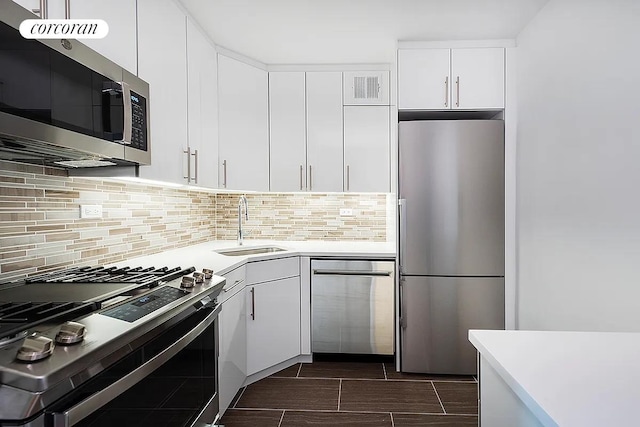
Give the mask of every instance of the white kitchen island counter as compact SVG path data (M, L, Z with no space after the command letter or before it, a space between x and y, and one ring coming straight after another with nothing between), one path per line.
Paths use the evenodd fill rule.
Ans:
M525 426L597 427L611 426L622 427L639 425L638 408L640 401L640 387L637 382L640 377L640 333L575 332L553 331L505 331L471 330L468 338L480 353L480 422L482 427Z

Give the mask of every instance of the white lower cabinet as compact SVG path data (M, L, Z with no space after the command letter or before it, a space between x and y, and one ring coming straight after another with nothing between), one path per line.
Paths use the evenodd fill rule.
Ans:
M247 311L247 375L251 375L294 357L300 355L300 278L298 276L250 286L246 288Z
M311 264L310 257L300 257L300 277L301 281L300 286L300 315L301 335L300 351L301 355L311 355Z
M299 261L297 257L251 263L247 265L247 280L248 284L246 290L247 318L247 376L252 375L263 370L300 355L300 286ZM258 277L264 278L265 280L274 279L274 275L268 277L270 272L278 274L281 278L260 283L255 283ZM259 277L252 273L256 271L264 272ZM256 280L250 278L255 276Z
M275 366L301 354L301 290L300 257L288 257L279 259L251 262L224 275L226 279L225 287L218 297L218 303L223 304L219 319L219 371L220 415L224 414L233 398L249 376ZM309 300L309 290L302 293ZM309 330L308 320L303 326ZM305 353L310 353L308 344ZM309 257L305 265L309 266ZM309 331L302 335L309 336Z
M243 385L247 375L247 344L246 311L244 276L244 266L225 275L227 282L218 300L222 305L222 309L219 315L219 370L220 414L224 413L229 406L234 396Z

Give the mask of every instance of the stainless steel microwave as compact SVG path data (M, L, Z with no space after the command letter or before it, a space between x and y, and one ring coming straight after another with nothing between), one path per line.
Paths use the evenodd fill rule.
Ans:
M35 16L10 0L0 0L0 159L70 168L119 165L124 166L149 164L151 160L149 130L149 85L144 81L76 40L32 40L23 38L18 30L21 22Z

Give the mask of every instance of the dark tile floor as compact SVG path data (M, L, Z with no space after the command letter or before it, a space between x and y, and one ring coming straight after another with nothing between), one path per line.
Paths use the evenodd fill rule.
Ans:
M222 419L220 424L229 427L365 426L399 427L422 426L456 427L477 426L477 383L473 377L411 374L397 373L392 363L330 362L321 361L310 364L297 364L262 380L241 389Z

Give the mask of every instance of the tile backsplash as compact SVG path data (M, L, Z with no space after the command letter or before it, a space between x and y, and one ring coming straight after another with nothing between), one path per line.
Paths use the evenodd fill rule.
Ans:
M387 241L387 194L315 193L259 193L247 195L249 219L243 222L243 228L246 232L245 237L251 239L292 240L300 241L309 240L348 240ZM235 239L237 234L238 216L238 194L218 194L216 198L216 235L218 239ZM352 215L340 216L340 208L351 209Z
M216 193L210 190L178 188L136 182L67 177L63 170L0 161L0 282L70 266L107 264L130 258L212 240L236 239L238 193ZM244 225L248 232L247 239L301 240L357 240L384 241L392 239L391 194L248 193L249 219ZM102 205L104 216L100 219L80 219L81 204ZM353 215L339 216L340 208L352 209Z

